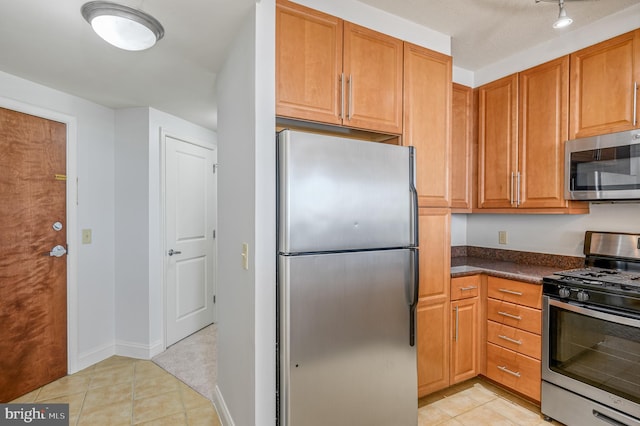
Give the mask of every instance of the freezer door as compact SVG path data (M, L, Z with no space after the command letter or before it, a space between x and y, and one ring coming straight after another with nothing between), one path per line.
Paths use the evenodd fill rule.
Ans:
M413 184L412 151L406 147L285 130L278 135L279 252L284 253L304 253L309 252L415 246L415 192Z
M280 380L280 426L351 426L355 425L380 426L415 426L417 422L417 380L415 347L410 344L410 305L415 293L413 289L415 252L411 250L379 251L285 257L279 258Z

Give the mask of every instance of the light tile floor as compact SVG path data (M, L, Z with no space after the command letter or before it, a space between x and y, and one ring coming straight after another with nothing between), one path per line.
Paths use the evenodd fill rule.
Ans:
M220 421L211 401L201 395L151 361L139 360L118 356L114 356L77 373L59 379L19 398L11 402L38 403L69 403L70 425L82 426L87 425L103 426L134 425L167 425L176 426L185 425L220 426Z
M556 421L548 422L544 420L538 406L514 395L484 380L476 378L433 394L419 400L418 426L429 426L433 425L454 426L541 426L562 425Z

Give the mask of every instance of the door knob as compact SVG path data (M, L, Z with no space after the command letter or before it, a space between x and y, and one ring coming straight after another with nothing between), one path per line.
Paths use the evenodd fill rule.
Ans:
M52 257L60 257L66 254L68 252L67 251L64 246L60 245L56 245L56 246L52 248L48 255Z
M171 256L179 254L183 253L180 251L176 251L172 249L171 248L168 252L168 255Z

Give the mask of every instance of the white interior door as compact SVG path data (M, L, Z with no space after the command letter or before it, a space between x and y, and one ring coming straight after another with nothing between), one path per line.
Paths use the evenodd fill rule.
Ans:
M216 178L215 170L216 154L214 149L192 144L165 134L165 270L166 290L165 307L166 345L168 346L214 322L215 268Z

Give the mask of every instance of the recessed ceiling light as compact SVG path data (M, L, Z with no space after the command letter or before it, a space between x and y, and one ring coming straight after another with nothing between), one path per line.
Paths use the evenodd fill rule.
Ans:
M105 1L90 1L81 7L82 16L89 22L96 33L107 42L117 47L125 50L136 51L148 49L164 36L164 29L158 20L145 12L122 5Z

